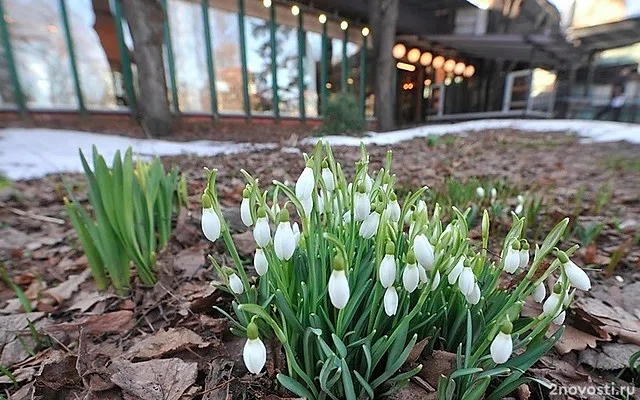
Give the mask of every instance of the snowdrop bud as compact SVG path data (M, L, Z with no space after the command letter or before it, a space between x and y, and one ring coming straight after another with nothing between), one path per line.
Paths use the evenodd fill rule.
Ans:
M313 190L314 189L315 179L313 170L310 166L306 166L301 174L298 179L295 186L295 191L296 197L301 200L303 199L310 198Z
M522 204L518 204L514 210L514 212L516 215L520 215L521 214L523 210L523 206Z
M492 188L490 192L491 198L491 204L495 204L494 203L496 200L497 196L497 192L496 188Z
M318 195L317 200L318 208L318 212L321 214L323 214L325 210L325 201L322 193L321 191ZM311 201L311 208L313 204Z
M477 282L474 282L473 290L472 290L470 294L464 296L469 304L474 305L478 304L479 301L481 296L481 292L479 286Z
M590 280L587 274L579 267L569 259L565 252L560 251L556 253L558 258L562 264L564 271L572 286L582 290L587 291L591 288Z
M220 237L221 229L221 225L220 220L218 215L215 211L213 207L207 208L202 208L202 217L201 222L202 230L205 236L209 241L214 242Z
M413 206L411 209L407 210L407 212L405 215L404 220L404 224L407 225L411 223L412 222L413 212Z
M350 210L347 210L343 215L343 224L346 224L344 225L351 223L352 219Z
M365 192L365 188L363 184L360 184L354 196L354 216L356 221L362 221L369 215L371 207L369 197L367 193Z
M493 341L490 348L490 352L493 360L496 364L501 364L507 361L511 355L513 350L513 345L511 336L512 326L510 322L507 322L496 336Z
M336 255L334 258L333 270L328 283L328 291L331 302L334 307L341 310L346 306L350 296L350 292L347 278L345 272L345 268L344 261L341 255Z
M248 337L243 350L243 359L248 371L254 374L259 374L263 368L266 362L266 349L263 343L259 337L258 326L252 321L247 325L247 337Z
M560 305L560 294L553 292L547 299L543 304L543 314L548 317L553 315L555 317L561 312L561 308L557 307Z
M407 263L404 269L402 278L403 280L403 285L406 290L411 294L417 287L419 282L420 274L416 262L415 255L411 249L407 254Z
M366 193L370 193L372 189L373 185L373 180L369 174L368 173L365 175L364 182Z
M389 316L392 316L396 314L398 306L398 295L396 290L394 286L391 286L386 289L383 301L385 313Z
M244 288L243 284L241 280L235 272L233 272L229 277L229 285L231 289L234 293L239 295L243 293L244 292Z
M295 250L296 244L295 236L289 221L289 212L285 207L280 214L280 221L277 227L274 237L274 249L277 256L280 260L289 260L292 256Z
M438 287L440 283L441 279L441 277L439 271L436 271L436 272L431 283L430 291L435 291Z
M243 196L240 207L240 213L241 219L245 226L249 227L253 224L253 220L252 220L250 207L249 190L245 188L243 191Z
M553 320L553 323L557 325L561 325L563 324L566 317L566 313L567 312L563 311L557 315Z
M524 197L522 195L518 195L517 198L517 202L520 204L524 204Z
M425 283L428 281L428 277L425 269L418 261L417 268L418 266L419 275L419 279L420 283Z
M386 208L388 214L390 219L391 220L395 223L398 223L400 219L401 215L401 209L397 200L397 196L393 192L389 197L389 201Z
M258 211L257 220L253 232L254 238L259 247L263 248L267 246L271 239L271 233L267 216L266 217L266 212L262 207Z
M434 249L430 242L425 234L420 234L415 237L413 247L416 257L421 265L426 269L430 271L432 269L435 257L434 256Z
M504 262L504 271L510 274L515 273L518 268L520 264L519 242L514 241L512 245L507 249L507 251Z
M268 261L264 252L263 248L257 248L254 257L254 267L259 276L263 276L267 273L268 269Z
M483 187L477 187L476 190L476 196L480 198L484 198L485 194L485 191Z
M365 219L360 227L359 232L360 236L365 239L369 239L373 237L377 232L380 220L380 214L378 210L375 210L369 214Z
M448 281L450 285L453 285L458 279L462 272L464 268L463 260L465 258L461 257L456 264L453 269L449 272L448 277Z
M470 267L464 267L462 271L458 280L458 285L462 293L466 296L470 295L474 288L475 278L473 271Z
M296 245L296 247L299 243L300 239L300 231L299 226L297 222L294 222L292 226L292 230L293 232Z
M529 245L527 241L523 240L521 244L521 247L519 253L519 268L525 268L528 264L530 259L529 254Z
M325 159L322 163L322 167L321 174L324 184L326 188L329 192L333 192L335 189L335 185L334 176L331 170L329 169L328 164L326 160Z
M385 288L392 286L395 281L396 275L396 263L394 255L395 248L394 244L390 241L388 241L386 247L386 253L382 260L380 264L379 271L379 277L381 285Z
M535 287L535 288L532 294L532 296L535 302L540 303L544 301L546 294L546 288L544 282Z

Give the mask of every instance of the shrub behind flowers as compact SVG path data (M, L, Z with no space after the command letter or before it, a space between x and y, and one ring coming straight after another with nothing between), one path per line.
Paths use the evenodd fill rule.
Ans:
M498 258L488 255L489 216L485 210L482 219L482 244L468 240L467 213L453 208L455 218L445 226L441 220L441 206L423 202L427 187L418 188L400 202L394 191L395 176L391 174L391 152L387 156L385 166L374 174L368 170L369 158L363 146L352 182L348 182L328 145L319 143L310 156L304 155L305 167L293 188L275 180L269 191L263 191L253 177L243 170L247 182L240 208L243 223L252 229L257 246L253 266L260 278L255 283L247 276L220 211L215 188L216 171L208 171L208 185L203 195L203 232L213 242L222 237L235 265L220 266L212 256L210 260L225 280L222 288L234 295L233 308L234 333L248 337L243 356L249 372L261 373L267 356L262 338L277 337L286 355L287 369L276 376L280 384L300 396L311 399L376 398L396 391L424 367L404 365L417 342L425 341L423 354L428 355L435 348L457 353L457 370L439 381L439 399L501 398L529 379L524 373L562 336L562 327L549 337L545 336L552 322L561 325L575 289L589 289L589 277L568 258L577 248L561 251L555 247L567 227L568 219L558 223L539 246L531 246L522 236L525 219L515 216ZM544 304L542 314L534 319L520 316L525 299L530 296ZM499 277L514 273L513 285L505 289ZM544 282L558 277L548 297ZM302 226L290 221L295 213Z

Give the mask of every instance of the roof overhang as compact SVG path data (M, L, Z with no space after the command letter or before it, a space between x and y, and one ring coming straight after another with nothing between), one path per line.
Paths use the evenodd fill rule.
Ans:
M571 40L577 42L584 51L600 51L632 45L640 41L640 16L615 22L580 28L570 28L567 32L567 37Z

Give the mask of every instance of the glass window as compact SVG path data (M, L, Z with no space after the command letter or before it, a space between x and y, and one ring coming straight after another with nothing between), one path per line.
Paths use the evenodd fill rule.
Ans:
M277 7L276 12L276 16L277 28L276 32L277 66L278 90L280 113L284 116L299 116L299 91L298 48L297 25L297 17L294 19L288 8L281 7Z
M210 113L211 108L205 44L201 4L184 0L169 0L168 9L172 44L174 54L179 107L182 111Z
M86 107L90 109L109 109L125 104L125 94L124 89L121 85L116 88L115 81L122 82L122 66L115 27L115 22L112 16L107 3L103 4L89 0L77 0L72 2L66 2L75 52L81 89Z
M0 109L7 108L14 108L15 104L14 87L11 80L11 76L9 71L9 67L6 59L5 48L0 45ZM0 43L2 43L3 38L0 31Z
M77 107L77 102L65 38L57 2L46 0L10 0L4 2L7 24L13 47L15 59L23 92L28 106L39 108L72 108Z
M240 42L239 35L238 14L218 9L209 9L209 20L211 28L211 36L216 78L215 80L218 108L219 113L243 113L243 91L242 72L240 54Z
M249 92L251 109L253 114L259 114L272 115L273 109L273 96L272 85L271 62L270 33L268 21L260 18L249 16L245 16L245 29L247 61L247 68L249 80Z
M322 35L315 32L306 32L306 47L304 65L304 73L305 89L304 93L305 101L305 111L307 116L316 118L319 114L320 104L319 104L321 96L320 91L321 85L324 83L320 82L321 66L322 44Z
M328 66L328 78L327 87L330 93L334 93L340 91L341 87L342 49L343 40L333 38L328 41L328 52L327 57L330 62Z

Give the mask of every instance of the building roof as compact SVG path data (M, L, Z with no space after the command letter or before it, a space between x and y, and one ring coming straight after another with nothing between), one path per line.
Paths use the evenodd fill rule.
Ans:
M615 22L574 29L570 28L567 32L567 36L570 40L578 42L582 50L588 52L599 51L627 46L637 43L640 39L640 16L639 16Z

